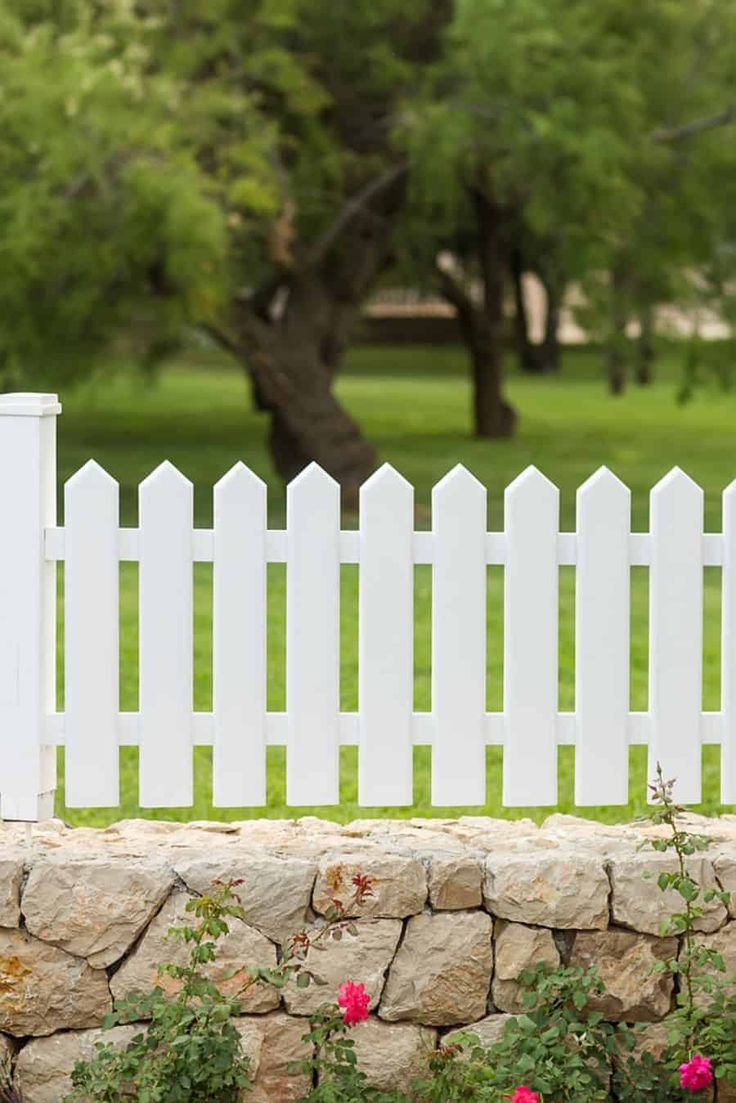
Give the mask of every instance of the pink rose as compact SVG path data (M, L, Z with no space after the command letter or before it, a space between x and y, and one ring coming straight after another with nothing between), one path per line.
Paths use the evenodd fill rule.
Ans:
M688 1062L681 1064L679 1068L680 1084L683 1089L692 1092L702 1091L712 1083L714 1078L710 1059L696 1054Z
M539 1103L540 1098L539 1093L535 1092L525 1085L520 1085L515 1088L513 1092L509 1097L512 1103Z
M370 999L363 983L356 984L348 980L339 985L337 1001L339 1007L343 1009L343 1021L348 1026L352 1026L367 1019Z

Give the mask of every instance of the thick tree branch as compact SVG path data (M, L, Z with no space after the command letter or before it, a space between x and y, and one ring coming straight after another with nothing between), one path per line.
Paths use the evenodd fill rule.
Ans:
M660 144L674 143L707 131L736 123L736 108L728 108L715 115L694 120L680 126L658 129L651 134L651 140Z
M312 264L316 265L322 260L332 246L355 217L369 210L370 205L383 191L399 181L409 172L407 162L400 162L369 182L347 201L337 216L310 252L308 260Z

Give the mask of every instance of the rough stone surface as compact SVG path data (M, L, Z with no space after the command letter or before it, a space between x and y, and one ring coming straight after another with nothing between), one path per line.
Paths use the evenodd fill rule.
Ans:
M0 927L17 927L20 919L20 888L24 871L24 863L22 857L5 857L0 860Z
M682 898L673 890L660 891L656 877L662 871L671 872L676 869L676 860L672 854L649 851L642 851L635 855L615 858L610 862L610 871L612 891L611 902L613 922L640 932L659 936L663 924L674 913L682 910ZM703 889L718 888L712 861L703 855L687 859L687 870ZM717 898L704 905L705 914L694 923L698 931L712 932L722 926L728 917L725 906Z
M255 1075L253 1088L245 1094L245 1103L295 1103L303 1097L308 1087L307 1080L302 1074L290 1071L291 1062L299 1062L308 1056L308 1047L302 1039L306 1029L304 1020L292 1018L280 1011L251 1020L245 1019L236 1020L236 1025L241 1035L244 1052L250 1057L252 1071Z
M388 1024L372 1017L353 1029L351 1036L355 1044L355 1052L359 1069L365 1074L370 1085L383 1091L400 1090L408 1091L413 1081L427 1073L429 1056L436 1047L437 1033L428 1027L407 1023Z
M483 889L485 906L493 915L510 920L561 929L606 929L609 917L608 902L609 882L601 859L571 850L535 849L525 852L487 856Z
M19 1037L47 1035L62 1029L75 1029L96 1026L111 1008L110 991L105 973L91 968L84 960L72 956L58 948L19 931L2 929L0 933L0 1031Z
M523 1012L523 994L525 990L518 980L519 974L526 969L531 969L542 962L556 968L560 963L560 956L551 931L546 928L537 928L501 920L496 923L494 932L495 966L492 988L492 1002L498 1010L511 1013Z
M675 909L643 871L660 869L663 858L640 844L663 837L664 827L650 824L607 825L555 813L542 824L481 817L399 821L364 819L343 825L311 817L295 820L250 820L237 823L122 822L105 829L69 828L57 820L32 826L29 842L24 825L0 823L0 1030L16 1036L0 1044L18 1051L25 1037L58 1031L59 1042L98 1025L111 1000L104 965L110 960L115 988L140 967L145 989L157 981L157 965L173 958L174 944L155 945L169 919L157 919L157 904L139 920L136 909L151 909L148 883L139 891L135 877L151 867L174 871L192 892L209 892L213 880L238 879L248 920L217 966L226 985L228 968L241 969L252 957L273 964L276 943L283 945L306 924L318 929L313 908L324 908L336 866L373 877L376 894L357 923L360 932L312 953L309 965L329 983L302 991L290 985L283 997L294 1017L273 1008L276 994L259 990L272 1003L250 1008L238 1026L257 1081L250 1103L297 1103L306 1087L288 1073L288 1063L303 1054L304 1013L335 998L338 983L348 978L368 984L375 1016L358 1033L368 1063L390 1088L410 1066L421 1039L433 1040L433 1026L472 1028L486 1045L496 1041L518 1004L517 971L565 949L575 963L597 963L607 987L601 1003L608 1018L652 1018L669 1008L667 982L649 972L652 961L671 952L658 935L660 921ZM728 912L717 902L706 915L704 939L736 965L736 916L736 817L725 815L714 821L688 814L683 824L713 841L711 849L692 861L693 874L708 887L718 883L732 895ZM43 941L18 928L24 869L29 878L21 904ZM492 921L496 946L495 975L491 991ZM104 885L104 869L121 874L112 887ZM32 1040L19 1068L41 1047ZM644 1033L655 1040L659 1027L654 1023ZM145 943L149 956L147 976L141 951ZM488 1015L488 1008L499 1007L510 1012Z
M479 912L450 912L415 916L407 921L404 940L391 966L379 1013L382 1018L389 1021L406 1020L432 1025L452 1025L477 1019L485 1013L493 966L492 924L488 916Z
M14 1047L13 1040L7 1036L0 1034L0 1068L7 1065L10 1061L14 1053Z
M169 976L158 976L158 966L163 963L185 964L189 955L186 945L167 937L170 928L195 924L197 919L184 909L191 897L182 891L170 896L131 955L112 976L110 984L113 996L117 1000L132 992L148 992L158 984L166 993L173 994L179 990L181 982ZM230 932L217 942L217 959L205 968L205 972L226 995L235 995L247 978L249 966L275 967L276 963L276 947L258 931L237 919L230 919ZM277 1008L279 1001L278 992L270 986L254 985L244 994L243 1005L248 1012L264 1012Z
M336 1001L339 984L348 979L364 984L371 998L370 1009L376 1008L383 992L385 973L395 954L402 928L400 920L384 919L358 919L355 924L358 931L357 937L345 932L338 942L330 938L311 946L304 965L327 983L311 984L306 988L298 988L293 980L284 988L284 1003L289 1012L296 1015L309 1015L323 1004Z
M606 991L599 997L591 998L590 1005L594 1010L600 1010L608 1021L648 1022L660 1018L670 1009L673 990L673 979L666 973L653 973L652 968L657 962L675 957L678 942L673 938L657 938L639 935L629 931L610 929L604 932L581 932L576 935L570 960L571 965L586 968L596 965Z
M316 913L325 914L333 898L338 898L345 906L353 893L352 878L359 873L371 880L371 893L360 906L351 905L345 913L353 916L362 915L389 918L402 918L419 913L427 900L427 877L422 863L416 859L397 854L377 855L365 854L347 855L324 858L320 864L313 895L313 906Z
M160 862L130 861L99 859L62 861L57 858L39 862L33 866L23 894L22 907L27 929L36 937L56 945L77 956L84 957L96 968L104 968L118 961L127 951L163 902L174 882L173 871Z
M224 855L220 857L203 856L186 858L175 862L175 870L189 888L199 894L209 890L215 880L242 880L243 884L236 888L245 913L246 922L277 943L283 944L308 921L310 914L310 903L316 872L316 864L298 859L285 859L271 855L253 856L246 852L241 856Z
M699 944L706 946L709 950L715 951L722 956L725 967L725 972L712 974L724 980L736 977L736 922L728 922L724 927L713 933L700 935L697 940ZM702 993L700 997L707 1004L708 998L706 993ZM730 984L727 990L733 993L736 986Z
M22 1091L24 1103L60 1103L72 1087L71 1074L77 1061L90 1059L95 1055L97 1042L104 1042L120 1047L125 1046L141 1028L127 1025L115 1027L107 1031L96 1029L69 1032L32 1040L21 1049L18 1055L15 1068L15 1084Z
M452 1045L462 1033L468 1032L474 1034L482 1046L488 1048L494 1045L502 1036L507 1023L514 1017L508 1014L496 1013L487 1016L458 1030L450 1032L441 1039L442 1045Z
M463 910L480 906L482 902L482 872L480 864L475 858L461 855L444 856L431 859L428 879L430 904L434 910Z
M713 856L714 871L722 889L730 894L728 906L728 911L730 918L736 918L736 853L718 853Z

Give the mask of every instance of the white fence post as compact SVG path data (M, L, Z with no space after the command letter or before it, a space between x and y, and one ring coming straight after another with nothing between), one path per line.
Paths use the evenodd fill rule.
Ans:
M52 816L56 778L56 748L43 745L45 717L55 709L55 565L44 560L44 528L56 524L56 416L62 411L56 394L8 394L0 396L0 816L4 819L34 821Z

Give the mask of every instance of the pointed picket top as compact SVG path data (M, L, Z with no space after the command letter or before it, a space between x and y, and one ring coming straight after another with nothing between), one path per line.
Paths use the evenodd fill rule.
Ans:
M294 492L302 493L306 487L315 487L322 488L328 486L339 490L339 483L317 463L312 461L297 475L290 482L287 487L287 498Z
M180 470L167 460L158 465L140 484L139 489L140 495L147 495L154 492L160 493L185 490L189 492L193 491L193 484Z
M652 502L665 498L669 500L679 499L683 501L694 501L703 499L703 490L691 477L678 466L674 466L665 476L656 483L651 492Z
M93 490L108 491L118 488L118 482L98 463L94 459L90 459L65 482L65 496Z
M722 496L724 507L727 503L731 505L736 502L736 479L735 479L725 487Z
M630 489L607 467L603 465L596 470L577 490L576 499L578 510L593 502L599 503L603 509L609 504L613 505L617 503L630 503L631 497Z
M394 503L398 506L413 502L414 489L411 483L389 463L384 463L361 485L359 493L359 500L362 506L374 501L382 501Z
M533 464L526 467L505 489L505 496L515 496L519 494L540 493L548 494L550 489L559 494L557 486Z
M217 502L225 503L250 502L265 500L267 492L267 487L265 482L241 461L237 461L218 481L214 487L214 495Z
M519 507L532 510L538 507L558 509L559 493L557 486L533 465L530 465L510 484L506 488L504 496L505 511L512 511Z
M458 463L438 482L434 486L432 490L432 501L433 507L440 506L446 503L462 503L468 505L482 503L485 509L487 497L486 487L462 464Z

